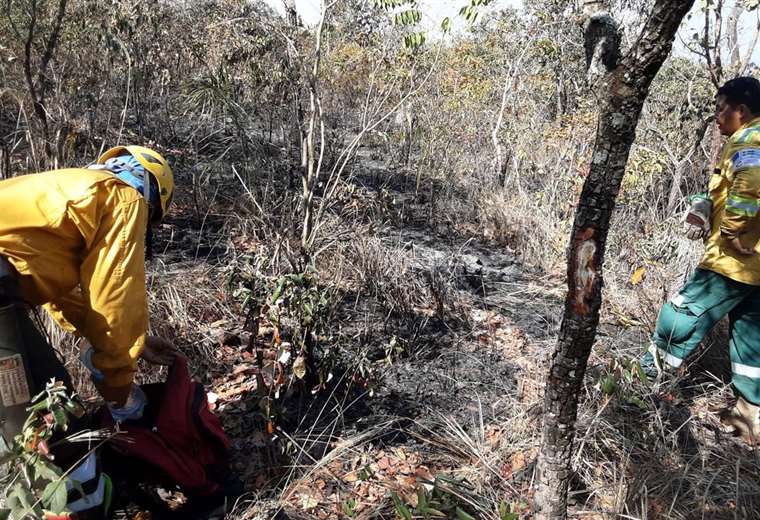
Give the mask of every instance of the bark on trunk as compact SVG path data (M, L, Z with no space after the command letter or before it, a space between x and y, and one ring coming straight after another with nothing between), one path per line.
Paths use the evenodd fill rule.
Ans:
M570 464L579 394L598 323L603 282L602 269L610 219L620 187L641 111L652 81L670 52L675 33L694 0L657 0L638 40L627 56L603 77L602 105L591 167L582 191L568 248L568 290L558 342L551 358L544 399L544 421L538 467L538 487L535 499L537 519L565 519L567 515L567 492L572 470Z

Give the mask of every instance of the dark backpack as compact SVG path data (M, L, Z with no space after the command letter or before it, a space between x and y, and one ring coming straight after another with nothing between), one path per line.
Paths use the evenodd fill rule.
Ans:
M190 498L203 497L220 494L230 496L228 488L231 481L240 482L230 473L229 462L230 443L219 420L209 407L205 390L201 384L193 381L190 376L186 358L178 356L164 383L149 384L141 386L149 400L141 420L124 422L119 425L120 432L110 441L111 449L121 456L114 466L135 465L135 478L153 480L165 485L175 485ZM115 424L108 410L103 407L100 412L101 427L114 428ZM106 472L120 470L116 467Z

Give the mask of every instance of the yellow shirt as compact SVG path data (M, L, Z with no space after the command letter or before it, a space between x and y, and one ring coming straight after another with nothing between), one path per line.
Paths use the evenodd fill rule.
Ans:
M144 248L149 208L139 192L107 172L83 169L67 169L17 177L0 182L0 254L6 256L20 274L20 283L23 296L31 305L43 305L62 327L87 338L94 347L93 364L104 373L106 385L114 386L126 385L132 382L138 358L144 347L148 316L145 282Z
M760 208L760 118L756 118L744 125L728 139L722 151L720 160L710 180L709 187L709 195L712 202L711 231L706 241L705 252L699 267L716 272L736 281L752 285L760 285L760 218L757 213ZM751 256L739 254L726 240L737 236L745 247L754 248L756 254Z

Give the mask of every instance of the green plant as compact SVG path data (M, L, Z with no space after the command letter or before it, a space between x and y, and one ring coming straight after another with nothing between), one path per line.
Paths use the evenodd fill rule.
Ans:
M625 403L634 405L642 409L647 409L648 407L641 397L641 389L647 387L648 379L642 368L637 360L633 360L621 358L613 358L609 363L605 372L600 375L597 383L600 391L604 394L611 397L616 397Z
M350 518L353 518L355 515L356 500L354 498L350 498L342 503L344 513Z
M511 506L502 500L499 505L499 516L500 520L519 520L519 514L511 511Z
M459 520L472 520L476 518L473 514L478 505L472 499L469 487L466 482L442 475L438 475L433 481L423 481L416 489L416 505L405 501L395 492L391 494L395 510L402 518L409 520L416 518L430 519L439 518L455 518Z
M318 278L312 271L273 277L268 277L258 273L241 277L234 296L240 300L248 317L247 322L253 333L255 352L261 373L258 380L258 391L262 396L261 407L268 421L272 420L276 402L291 394L296 384L301 382L310 387L314 393L322 389L332 379L335 358L331 351L330 320L332 305L329 289L320 286Z
M66 432L72 416L79 418L84 414L83 408L69 397L62 382L50 382L45 390L32 399L32 405L27 409L30 413L23 426L21 433L8 445L0 438L3 445L0 461L5 467L10 480L4 489L5 509L0 510L0 518L5 519L43 518L50 514L56 515L66 511L67 498L66 476L61 469L53 463L50 441L56 432Z

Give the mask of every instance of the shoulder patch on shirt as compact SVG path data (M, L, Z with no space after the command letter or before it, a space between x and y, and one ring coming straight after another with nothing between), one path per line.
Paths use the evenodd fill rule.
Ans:
M731 159L733 173L734 172L750 168L760 167L760 148L745 148L736 152Z

